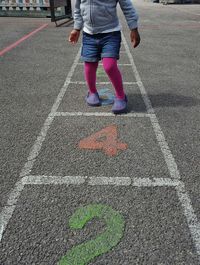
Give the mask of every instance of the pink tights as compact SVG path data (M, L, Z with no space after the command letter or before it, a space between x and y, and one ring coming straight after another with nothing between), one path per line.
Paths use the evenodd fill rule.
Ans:
M117 60L114 58L103 58L103 65L104 69L113 85L115 89L116 95L116 97L120 99L124 99L125 96L123 86L121 73L120 72L117 65ZM85 62L84 67L84 69L85 79L88 85L89 91L91 93L95 93L97 92L96 85L96 73L98 65L98 62Z

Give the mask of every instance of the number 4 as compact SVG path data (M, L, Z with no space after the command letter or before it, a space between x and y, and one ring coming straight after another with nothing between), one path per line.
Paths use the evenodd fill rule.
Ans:
M103 150L106 155L111 156L116 156L118 152L118 150L124 150L128 148L127 144L120 142L117 138L117 126L115 125L111 125L97 132L86 138L81 140L79 143L79 147L80 149L99 150Z

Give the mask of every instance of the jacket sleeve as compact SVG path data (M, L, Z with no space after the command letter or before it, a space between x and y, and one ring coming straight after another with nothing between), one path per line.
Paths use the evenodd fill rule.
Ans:
M80 4L81 0L77 0L75 1L74 16L74 29L78 29L81 30L83 26L83 19L81 15Z
M130 29L134 29L138 27L137 23L138 19L138 15L133 5L131 0L119 0L119 3L122 10L124 14L128 25Z

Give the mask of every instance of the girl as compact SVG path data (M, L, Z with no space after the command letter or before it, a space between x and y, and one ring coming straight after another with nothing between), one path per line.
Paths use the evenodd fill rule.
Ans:
M119 55L121 43L121 28L117 14L117 3L118 1L125 16L128 25L130 29L130 37L134 48L138 46L140 42L140 36L137 29L137 24L138 16L132 4L131 0L76 0L74 12L74 28L69 37L69 41L74 44L78 41L81 29L83 29L83 37L81 58L84 62L84 73L89 91L86 97L86 101L89 106L97 106L101 105L98 93L96 87L96 73L99 61L102 59L103 67L115 89L116 95L112 109L112 112L116 114L127 112L127 98L124 92L122 77L117 65L117 60L119 59Z

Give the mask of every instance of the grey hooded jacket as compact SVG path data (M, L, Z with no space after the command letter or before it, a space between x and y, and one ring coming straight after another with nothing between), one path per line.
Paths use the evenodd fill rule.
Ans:
M118 26L119 22L117 14L117 9L116 7L118 2L125 16L128 25L130 29L137 28L137 24L138 16L132 4L131 0L76 0L75 4L74 15L74 28L81 30L84 25L87 29L94 34L98 33L114 28Z

